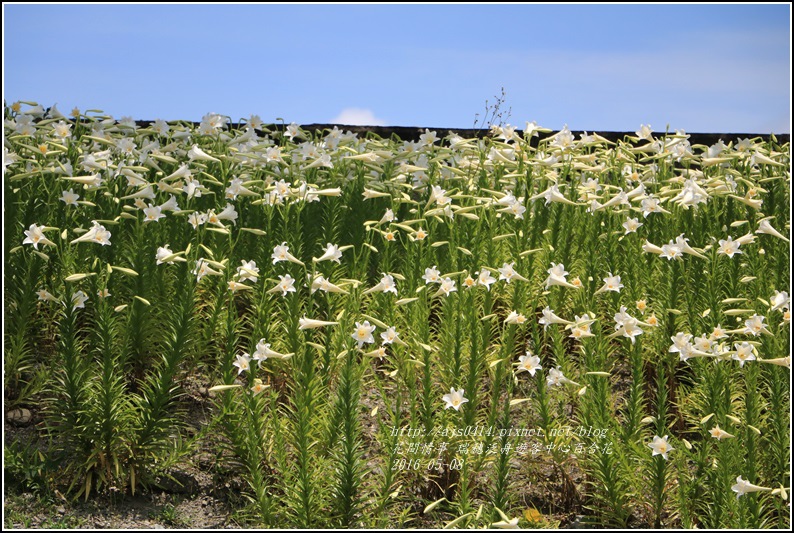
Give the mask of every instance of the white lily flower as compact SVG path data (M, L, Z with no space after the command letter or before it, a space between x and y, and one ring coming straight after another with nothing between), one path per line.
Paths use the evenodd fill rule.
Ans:
M94 220L92 223L92 228L90 229L80 237L71 241L71 245L80 242L95 242L102 245L111 245L110 240L111 232L107 231L105 227Z
M311 319L307 319L305 315L299 320L299 330L312 329L333 325L338 325L338 322L330 321L326 321Z
M669 435L668 437L667 435L662 438L658 436L654 436L652 442L648 445L653 451L652 456L661 455L666 461L668 458L668 452L675 450L668 442Z
M202 150L195 144L194 144L188 153L188 156L191 161L196 160L203 160L207 161L220 162L220 160L216 158L211 156Z
M393 276L388 274L384 274L381 280L378 284L367 290L362 294L366 295L375 292L391 292L397 295L397 291Z
M774 236L787 242L789 242L789 239L774 228L771 225L768 218L762 219L759 224L759 229L754 233L768 234Z
M339 246L329 243L328 244L325 253L321 257L317 258L313 258L313 262L320 262L328 260L334 261L339 264L342 262L340 260L343 253L339 250Z
M742 476L738 476L736 479L737 483L731 487L732 491L737 492L737 499L744 495L748 493L757 492L768 491L772 491L773 489L755 485L742 478Z
M442 400L447 404L445 409L454 408L457 412L463 404L470 401L464 397L464 389L456 390L452 387L449 394L443 395Z
M38 251L38 245L41 244L51 246L56 246L56 244L50 240L44 235L43 231L47 226L39 226L35 224L31 224L28 230L23 231L26 237L22 242L22 244L32 244Z

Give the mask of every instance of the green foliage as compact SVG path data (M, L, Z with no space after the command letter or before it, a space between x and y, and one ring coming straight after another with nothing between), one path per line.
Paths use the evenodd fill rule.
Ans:
M221 117L208 115L200 128L176 123L133 127L93 116L67 122L73 135L59 138L56 121L34 119L33 134L16 132L23 112L8 110L5 247L5 398L8 408L44 406L35 446L13 436L5 451L6 473L15 483L89 499L98 492L136 494L208 440L217 449L219 472L242 481L236 516L249 526L311 528L549 526L581 513L585 525L633 527L785 528L790 520L781 490L790 487L789 304L790 243L763 224L785 233L790 221L789 146L754 138L710 147L691 145L682 134L661 134L649 141L576 138L566 130L539 140L503 124L502 97L483 119L493 132L487 139L437 138L427 131L417 143L330 131L313 134L282 124L275 131L227 129ZM197 431L186 377L208 380L210 421ZM157 518L169 525L185 525L173 507L164 507ZM739 476L759 488L736 498ZM80 203L68 202L68 188L76 189ZM728 236L741 245L731 257Z

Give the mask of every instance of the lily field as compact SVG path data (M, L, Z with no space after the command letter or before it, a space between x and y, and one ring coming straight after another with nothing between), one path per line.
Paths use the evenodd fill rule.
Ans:
M264 124L256 115L233 124L228 117L208 113L201 123L119 120L97 111L62 113L30 102L4 107L4 468L6 485L68 501L121 501L150 493L197 470L225 489L231 516L239 527L363 528L522 527L788 528L790 524L790 144L771 136L727 139L709 146L692 143L684 131L655 132L647 125L619 140L526 124L524 131L501 123L480 139L424 130L415 142L341 130L307 131L294 124ZM27 425L9 423L26 412Z

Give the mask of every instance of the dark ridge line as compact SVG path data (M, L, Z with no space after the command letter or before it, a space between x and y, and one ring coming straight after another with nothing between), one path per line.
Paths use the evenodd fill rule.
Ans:
M314 123L299 126L301 130L321 133L325 130L332 130L335 126L344 132L349 131L363 137L368 133L373 133L385 139L395 136L404 141L418 141L420 137L426 130L435 131L440 139L452 132L466 138L484 138L490 135L490 129L434 128L394 126L364 126ZM743 138L761 138L767 143L773 134L780 146L790 142L790 134L729 133L687 133L691 144L700 144L709 146L717 142L721 139L726 143ZM622 140L628 136L636 137L635 132L597 131L587 131L588 134L596 134L612 142ZM273 132L283 132L286 128L286 124L267 124L262 127ZM538 136L531 139L534 146L538 141L554 135L556 130L548 133L538 132ZM140 127L148 127L154 121L144 120L135 122ZM228 126L234 130L246 125L242 123L232 123ZM570 130L576 139L585 132L580 130ZM176 121L198 127L200 122ZM516 129L514 133L523 137L523 130ZM654 136L663 137L663 132L655 131Z

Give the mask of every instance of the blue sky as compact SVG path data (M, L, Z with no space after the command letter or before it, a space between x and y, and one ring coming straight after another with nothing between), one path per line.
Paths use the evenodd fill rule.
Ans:
M46 106L57 103L60 110L99 108L116 117L129 115L138 119L197 120L208 111L229 115L234 120L257 113L266 123L281 118L302 124L335 122L466 129L503 88L512 114L506 121L522 128L527 120L557 130L567 123L572 129L634 131L643 122L662 132L667 125L691 132L789 133L791 118L791 12L787 5L281 5L4 5L3 94L5 101L32 100Z

